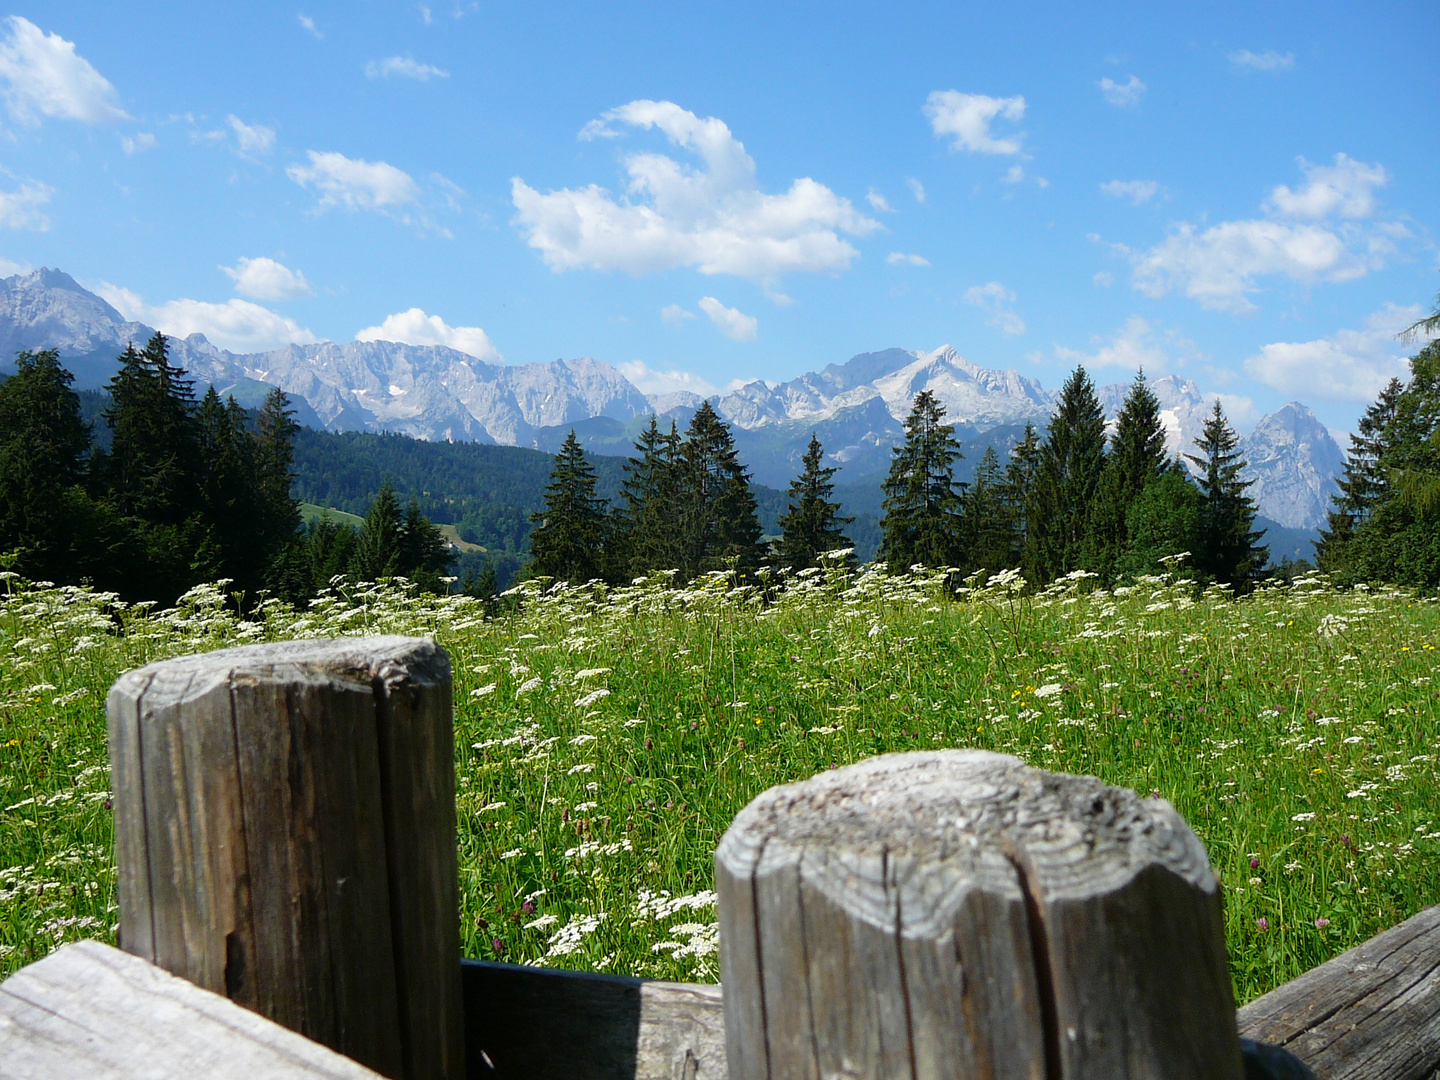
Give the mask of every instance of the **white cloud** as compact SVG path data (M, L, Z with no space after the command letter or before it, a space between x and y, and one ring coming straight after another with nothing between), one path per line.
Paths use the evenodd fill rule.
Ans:
M238 294L254 299L277 301L304 295L310 295L313 291L302 273L290 269L268 257L251 258L241 257L235 267L220 267L235 283L235 289Z
M403 57L397 55L380 60L374 60L367 62L364 68L365 73L370 79L387 78L392 76L422 81L428 81L433 78L448 78L451 73L432 65L421 63L408 56Z
M33 268L28 264L20 263L1 257L0 258L0 278L29 274Z
M1298 192L1285 185L1279 185L1273 191L1266 205L1267 209L1282 215L1317 220L1333 216L1345 219L1359 219L1371 217L1375 211L1375 189L1386 185L1390 179L1387 170L1379 164L1371 165L1356 161L1343 153L1338 153L1332 166L1313 165L1301 157L1297 161L1308 182Z
M239 151L243 154L269 154L273 148L276 133L266 126L246 124L233 114L227 117L227 123L234 133Z
M187 299L174 300L152 307L134 292L104 282L94 290L128 319L145 323L168 335L181 338L197 333L203 334L213 345L238 353L267 351L289 344L310 344L317 340L315 335L292 320L259 305L241 299L232 299L223 304Z
M49 227L49 218L41 209L51 198L54 190L41 182L28 180L22 181L15 191L0 191L0 227L38 231L46 231Z
M996 280L983 285L969 287L963 295L965 302L987 311L987 324L997 328L1007 335L1020 335L1026 332L1026 324L1012 309L1017 295Z
M0 79L6 83L4 94L9 113L16 122L28 126L37 126L43 117L71 119L94 124L130 119L118 104L114 87L88 62L77 54L75 44L54 33L46 33L23 17L10 15L5 21L9 31L0 44Z
M907 179L907 183L917 203L924 204L927 198L926 190L921 182L917 179L912 177Z
M348 158L337 152L319 152L307 151L310 166L290 165L286 174L301 187L314 188L320 195L318 211L340 206L350 210L372 210L395 215L401 207L415 202L419 195L418 186L410 175L386 162L373 162Z
M128 157L154 149L159 144L154 134L142 131L134 136L122 136L121 141L122 150Z
M965 150L993 154L1012 155L1021 153L1021 134L999 140L991 134L990 125L997 117L1016 122L1023 118L1026 107L1025 97L998 98L975 94L965 94L952 90L931 92L922 110L931 122L936 137L953 136L952 150Z
M885 262L890 265L905 265L921 267L931 267L930 261L921 255L904 253L895 251L887 255Z
M688 390L705 398L717 393L717 387L703 378L690 372L674 369L666 371L653 369L641 361L635 360L618 364L618 370L641 392L650 395L656 395Z
M1132 73L1126 83L1118 83L1108 77L1103 78L1097 83L1107 103L1120 107L1128 107L1136 105L1140 102L1149 87Z
M701 158L699 169L658 153L636 153L622 159L629 178L627 196L618 200L599 185L541 193L518 177L512 178L512 199L528 242L554 271L585 267L641 274L691 265L706 274L724 273L755 279L772 279L788 271L830 271L846 269L859 252L838 234L863 235L881 227L827 187L809 178L796 179L785 194L764 194L757 185L755 163L722 120L700 117L670 102L636 101L606 113L581 131L581 139L619 137L615 123L646 129L659 128L672 144Z
M730 339L740 342L754 341L758 333L758 320L754 317L746 315L736 309L727 307L713 297L702 297L699 302L700 307L723 334Z
M1125 198L1131 200L1134 205L1139 205L1152 199L1160 190L1160 185L1154 180L1138 180L1128 181L1112 180L1101 184L1100 189L1104 194L1117 198Z
M1150 324L1140 316L1132 316L1109 341L1096 337L1091 343L1097 347L1094 352L1088 353L1058 345L1054 348L1055 357L1068 363L1082 364L1089 369L1116 367L1131 371L1143 369L1152 374L1163 374L1170 369L1170 358L1168 352L1158 340Z
M1373 401L1392 376L1407 380L1410 373L1404 356L1412 349L1397 341L1398 334L1425 314L1420 305L1399 306L1392 303L1368 317L1361 330L1341 329L1330 337L1303 342L1279 342L1266 345L1245 361L1245 372L1278 391L1308 398L1367 403Z
M1025 178L1025 174L1023 166L1016 164L1010 167L1005 174L1004 181L1012 184L1022 182Z
M1256 53L1249 50L1239 50L1229 54L1228 58L1235 66L1260 71L1287 71L1294 68L1294 53L1281 54L1273 50L1267 50L1262 53Z
M894 208L889 204L884 195L874 188L870 188L865 199L876 212L894 212Z
M1265 206L1272 217L1224 222L1203 230L1186 222L1174 228L1164 241L1145 252L1134 252L1117 245L1134 263L1132 283L1137 291L1155 298L1178 289L1211 310L1250 311L1256 308L1250 297L1259 278L1277 275L1302 284L1352 281L1384 266L1384 257L1395 250L1394 239L1408 234L1402 223L1382 222L1364 229L1353 220L1375 213L1374 189L1389 178L1382 166L1358 164L1341 153L1333 167L1312 166L1301 160L1309 183L1297 192L1284 185L1275 188ZM1276 215L1287 218L1308 217L1313 221L1276 220ZM1345 220L1333 225L1323 219L1334 216Z
M1227 419L1238 434L1244 435L1248 434L1260 417L1259 410L1249 396L1220 393L1211 393L1205 396L1212 401L1218 399ZM1192 452L1193 448L1185 448L1184 452Z
M484 330L480 327L448 326L440 316L427 314L416 306L406 311L388 316L380 325L363 329L356 334L356 341L390 341L419 346L444 346L467 354L484 361L503 360Z
M302 13L296 15L299 26L311 34L318 40L323 40L324 36L323 32L319 30L313 18Z
M661 319L668 325L681 325L685 320L697 318L694 314L680 305L673 303L661 309Z
M1114 276L1110 272L1104 271L1100 271L1095 274L1092 279L1094 284L1098 287L1108 288L1112 286L1114 282Z

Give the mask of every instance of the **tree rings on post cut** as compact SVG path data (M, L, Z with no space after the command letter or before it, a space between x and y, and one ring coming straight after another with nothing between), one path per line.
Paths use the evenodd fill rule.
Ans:
M1083 777L1046 773L1007 756L977 750L885 755L763 793L737 816L715 853L727 1054L731 1080L981 1077L997 1080L1240 1080L1241 1060L1224 941L1220 890L1201 842L1169 803Z
M464 1076L460 972L451 670L447 654L431 639L385 637L257 645L162 661L126 674L113 687L108 698L120 912L119 942L123 948L391 1077L419 1080Z

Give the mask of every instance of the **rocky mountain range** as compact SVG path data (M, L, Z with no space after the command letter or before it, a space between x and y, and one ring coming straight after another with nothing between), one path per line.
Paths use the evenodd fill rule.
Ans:
M553 450L572 427L592 452L626 454L651 413L684 425L702 399L690 393L645 396L611 365L588 358L528 364L491 364L452 349L380 341L297 345L258 354L231 354L197 334L172 341L172 358L201 382L253 405L274 385L292 395L300 422L323 429L397 432L427 440L475 441ZM885 473L916 393L930 389L944 405L965 451L962 479L991 444L1003 454L1019 439L1027 421L1043 430L1056 395L1017 371L980 368L948 345L929 352L894 349L864 354L778 384L756 381L712 400L734 429L738 451L759 482L783 489L796 472L812 431L820 436L845 488L872 487ZM20 350L57 347L82 387L101 387L115 370L115 358L128 342L143 343L152 333L58 270L44 269L0 280L0 369ZM1240 446L1250 464L1251 490L1264 516L1288 528L1310 530L1322 525L1344 454L1308 408L1295 401L1261 420ZM1168 375L1150 382L1161 402L1171 453L1192 447L1211 404L1191 381ZM1128 387L1124 383L1100 387L1101 402L1113 419Z

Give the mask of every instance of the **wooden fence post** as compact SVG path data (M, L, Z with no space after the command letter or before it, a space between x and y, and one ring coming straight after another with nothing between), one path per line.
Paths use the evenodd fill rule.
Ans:
M1221 894L1202 844L1170 805L1086 778L1045 773L1008 756L976 750L885 755L762 793L735 819L716 852L726 1044L730 1080L992 1077L996 1080L1240 1080L1242 1068L1223 934Z
M429 1080L464 1076L450 663L446 652L429 639L388 637L249 646L159 662L124 675L110 691L108 705L122 948L398 1080Z

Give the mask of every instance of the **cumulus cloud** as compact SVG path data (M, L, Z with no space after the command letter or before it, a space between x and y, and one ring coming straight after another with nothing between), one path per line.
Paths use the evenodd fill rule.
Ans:
M927 193L922 183L917 179L912 177L907 179L907 183L917 203L924 204L927 198Z
M689 266L707 274L724 273L754 279L772 279L790 271L830 271L846 269L859 252L839 234L863 235L881 227L827 187L809 178L796 179L785 194L767 194L758 188L754 161L724 123L715 117L703 119L673 103L642 100L611 110L584 128L581 139L618 138L623 133L616 125L644 129L659 128L671 144L701 159L699 169L660 153L635 153L622 158L629 178L626 196L618 199L599 185L541 193L517 177L512 180L512 199L528 243L556 271L585 267L641 274Z
M1160 189L1160 185L1154 180L1136 180L1128 181L1112 180L1101 184L1100 189L1104 194L1117 198L1129 199L1134 205L1139 205L1153 199Z
M893 207L889 204L884 195L874 188L870 188L865 198L875 212L894 212Z
M1398 334L1425 314L1419 305L1399 306L1392 303L1369 316L1360 330L1342 329L1331 336L1304 342L1280 342L1268 344L1245 360L1245 372L1282 393L1340 401L1367 403L1373 401L1391 377L1409 378L1409 369L1404 356L1410 350L1396 339Z
M366 63L363 71L371 79L396 77L428 82L432 78L444 79L449 77L450 73L435 66L419 62L410 57L397 55L380 60L373 60Z
M119 105L114 87L87 61L76 53L76 45L54 33L46 33L22 16L11 16L3 21L7 31L0 43L0 78L5 84L4 95L9 113L18 124L36 127L44 117L78 120L85 123L96 124L130 119Z
M313 290L302 273L290 269L268 257L251 258L241 257L235 267L220 267L222 271L234 281L236 293L253 299L277 301L310 294Z
M1148 88L1138 77L1132 74L1126 83L1118 83L1108 77L1102 78L1097 84L1107 102L1112 105L1120 107L1128 107L1136 105L1140 102Z
M990 131L992 121L998 118L1014 122L1022 120L1027 105L1023 96L999 98L976 94L966 94L951 90L931 92L923 109L937 137L953 137L951 149L1003 155L1021 154L1021 134L997 139Z
M1148 322L1139 316L1131 316L1117 333L1107 340L1097 337L1092 342L1096 350L1089 353L1057 345L1054 350L1056 358L1071 364L1083 364L1088 370L1116 367L1131 371L1143 369L1152 374L1163 374L1171 368L1169 354Z
M213 303L183 298L151 307L135 292L105 282L94 290L128 319L145 323L168 335L182 338L198 332L220 348L239 353L267 351L289 344L310 344L317 340L315 335L292 320L261 306L244 300L234 299L224 303Z
M0 227L38 231L47 231L50 223L48 217L41 208L47 204L53 194L53 189L39 181L28 180L22 181L15 191L0 190Z
M467 354L484 361L503 360L484 330L480 327L450 326L439 316L427 314L417 306L406 311L390 315L379 325L363 329L356 334L357 342L388 341L420 346L444 346Z
M921 267L927 267L931 265L930 261L921 255L905 253L895 251L888 254L885 261L890 265L905 265Z
M1380 165L1363 165L1340 153L1333 166L1313 166L1301 161L1308 183L1295 192L1285 185L1276 187L1265 204L1268 218L1223 222L1204 230L1186 222L1176 226L1165 240L1147 251L1136 252L1120 247L1133 263L1132 285L1145 296L1160 297L1173 290L1182 291L1208 309L1244 312L1256 309L1249 295L1257 290L1256 279L1277 275L1302 284L1351 281L1383 266L1385 256L1394 251L1394 237L1407 235L1403 225L1393 222L1364 227L1355 220L1375 214L1374 188L1386 182L1388 175Z
M672 303L661 309L661 319L668 325L681 325L685 320L697 318L694 314L678 304Z
M143 132L133 136L122 136L121 141L122 150L128 157L154 149L158 144L155 134Z
M690 372L677 369L665 370L653 369L642 361L635 360L619 364L617 369L641 392L648 395L656 395L688 391L706 398L716 393L718 388L703 378Z
M1292 70L1295 63L1293 53L1279 53L1273 49L1258 53L1247 50L1236 50L1227 56L1235 67L1268 72Z
M273 148L275 137L273 129L260 125L247 124L232 114L227 117L227 123L235 137L237 147L242 154L269 154Z
M1343 153L1338 153L1332 166L1313 165L1302 157L1298 159L1299 167L1306 177L1306 184L1296 192L1286 185L1276 186L1267 202L1266 208L1281 215L1316 220L1334 216L1344 219L1359 219L1371 217L1376 210L1375 189L1386 185L1390 179L1387 170L1379 164L1370 165L1356 161Z
M317 211L340 207L350 210L371 210L394 215L400 214L403 207L416 202L419 196L419 188L410 175L388 163L351 159L337 152L319 152L311 150L307 152L310 164L306 166L297 164L287 167L287 176L304 188L312 188L320 195Z
M31 272L33 268L28 264L16 262L2 257L0 257L0 278L27 274Z
M736 309L727 307L715 298L706 296L700 299L699 306L716 326L726 337L739 342L755 341L758 333L758 320L754 317L746 315Z
M984 309L987 313L987 323L1008 335L1023 335L1027 329L1024 321L1012 309L1017 295L996 280L983 285L972 286L962 295L966 303Z

